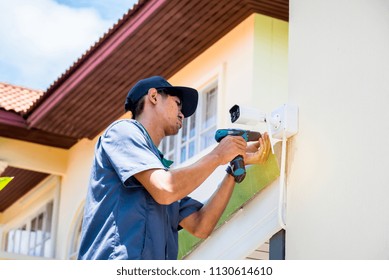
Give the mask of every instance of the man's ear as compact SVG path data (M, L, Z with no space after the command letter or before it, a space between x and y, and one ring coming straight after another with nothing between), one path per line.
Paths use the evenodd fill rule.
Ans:
M156 89L154 88L150 88L148 91L148 97L151 103L156 104L157 100L157 94L158 94Z

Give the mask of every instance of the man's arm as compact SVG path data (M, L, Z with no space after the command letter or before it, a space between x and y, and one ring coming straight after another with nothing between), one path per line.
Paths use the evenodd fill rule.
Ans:
M243 138L239 136L230 136L224 138L216 147L213 151L205 156L195 163L189 166L180 168L174 170L168 171L161 169L155 169L145 170L133 176L143 185L154 199L156 201L161 204L169 204L185 197L202 184L212 173L218 166L226 164L239 154L245 154L247 144Z
M231 197L235 185L235 181L233 176L227 174L224 178L219 187L205 205L198 211L190 215L181 221L180 225L193 235L199 238L207 238L212 232L225 209ZM246 164L264 164L267 160L271 149L269 136L265 133L263 137L258 140L258 142L252 143L252 147L247 147L245 157L247 161Z
M181 221L180 226L185 229L193 235L199 238L207 238L212 232L226 207L231 197L234 188L235 182L233 176L227 174L224 178L219 187L205 205L198 211L193 213Z

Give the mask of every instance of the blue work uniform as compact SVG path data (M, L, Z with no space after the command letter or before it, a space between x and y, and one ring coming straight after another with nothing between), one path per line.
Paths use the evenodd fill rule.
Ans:
M78 259L177 259L178 249L178 232L180 228L179 223L186 217L200 209L204 205L190 197L186 197L169 205L162 205L156 202L143 186L136 179L134 175L140 172L151 169L163 169L168 170L168 164L161 153L154 144L144 127L138 121L127 119L117 121L110 125L96 143L95 154L89 185L84 213L79 254Z

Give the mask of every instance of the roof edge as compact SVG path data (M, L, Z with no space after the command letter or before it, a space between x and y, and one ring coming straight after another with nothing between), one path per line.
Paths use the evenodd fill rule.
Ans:
M153 13L163 4L167 1L165 0L145 0L139 2L112 28L74 64L48 88L43 96L36 105L34 110L27 116L27 122L32 128L53 109L57 103L61 101L74 87L81 83L86 76L98 65L104 61L111 53L112 49L114 49L119 45L133 32Z

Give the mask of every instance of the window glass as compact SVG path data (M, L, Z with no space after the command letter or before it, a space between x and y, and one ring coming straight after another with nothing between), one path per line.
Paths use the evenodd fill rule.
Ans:
M6 239L5 246L5 251L11 253L21 254L34 256L47 257L52 257L52 246L54 246L52 238L51 229L53 217L53 201L51 201L33 216L28 219L19 227L8 230L5 234Z
M202 129L204 129L215 126L216 124L216 116L215 111L217 107L217 97L216 93L217 88L213 87L205 94L205 99L206 99L203 112L204 116L203 115Z
M193 157L197 153L205 149L215 143L214 137L214 133L216 129L217 121L217 95L218 91L217 84L217 80L199 92L199 100L196 112L188 118L185 118L183 122L183 126L178 134L174 136L169 136L164 139L160 145L160 149L166 158L172 160L176 163L181 163Z

